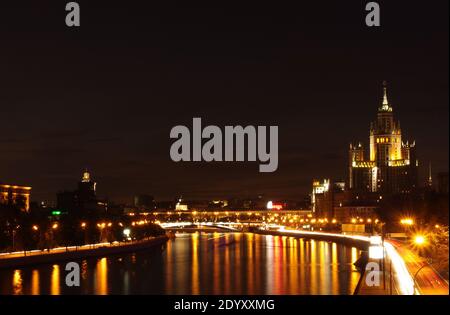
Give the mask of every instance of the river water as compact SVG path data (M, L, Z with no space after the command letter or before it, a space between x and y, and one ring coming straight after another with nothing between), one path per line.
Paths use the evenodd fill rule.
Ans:
M357 284L360 275L352 264L359 257L360 251L356 248L342 245L331 242L308 240L293 237L262 235L247 233L189 233L177 235L176 239L170 240L163 246L135 253L80 260L81 281L79 287L67 287L65 283L66 271L66 262L13 269L0 269L0 294L234 294L238 295L269 294L352 294Z

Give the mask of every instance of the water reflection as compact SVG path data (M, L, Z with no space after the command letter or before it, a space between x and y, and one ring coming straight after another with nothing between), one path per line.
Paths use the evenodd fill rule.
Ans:
M37 270L33 270L32 272L31 289L31 294L34 295L39 295L40 293L39 275L39 271Z
M21 294L23 293L22 290L23 290L22 281L21 271L19 270L15 270L13 276L13 291L15 295Z
M97 262L96 271L96 288L95 292L100 295L104 295L108 294L108 262L107 258L102 258Z
M52 266L51 281L51 290L50 294L55 295L59 295L60 293L60 266L56 264Z
M64 284L65 274L65 264L42 265L38 267L8 270L0 270L0 294L196 294L352 294L360 276L352 264L360 255L359 249L346 247L335 243L278 236L266 236L248 233L218 233L210 234L196 233L194 234L180 234L161 248L156 248L132 254L80 260L81 274L81 286L68 288Z

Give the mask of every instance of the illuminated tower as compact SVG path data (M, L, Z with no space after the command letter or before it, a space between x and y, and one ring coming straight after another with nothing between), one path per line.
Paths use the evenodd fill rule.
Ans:
M96 199L96 182L92 181L91 178L90 174L86 168L83 173L82 178L78 185L79 198L84 201L91 201Z
M378 109L376 120L370 124L370 132L369 141L370 143L368 160L365 158L363 149L361 143L358 146L350 145L349 158L349 188L354 190L389 193L408 193L417 186L417 170L418 162L415 156L415 141L411 144L402 142L400 123L394 120L393 108L388 100L386 81L383 81L383 94L381 105Z

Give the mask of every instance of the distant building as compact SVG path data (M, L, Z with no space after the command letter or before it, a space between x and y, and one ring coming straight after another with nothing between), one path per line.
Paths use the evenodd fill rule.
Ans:
M108 201L98 199L96 193L96 182L92 181L90 174L87 170L85 170L81 180L78 184L78 189L74 191L64 191L57 193L57 208L60 210L64 210L74 214L85 215L89 215L99 213L105 213L108 209Z
M392 194L401 193L411 193L417 186L417 177L418 161L416 157L416 149L415 142L410 143L402 141L402 134L399 122L394 121L393 109L388 101L386 83L384 82L383 90L384 94L381 106L378 109L377 120L370 125L370 144L369 157L367 157L362 143L350 144L349 155L349 175L348 182L350 190L376 192Z
M342 201L345 199L345 183L339 181L333 182L329 179L325 179L321 182L315 179L313 182L313 188L311 196L311 202L312 210L315 215L319 217L328 218L334 218L334 207L338 205L342 205Z
M140 194L135 196L134 197L134 205L137 209L138 208L145 210L153 210L155 207L155 201L153 196L145 194Z
M376 217L376 213L379 208L379 204L383 197L379 193L367 192L358 192L346 189L345 183L338 181L334 182L329 179L324 179L322 182L318 180L314 180L311 198L312 211L315 216L319 218L335 219L342 223L350 223L353 218L362 218L367 219Z
M4 184L0 184L0 204L9 205L13 205L18 207L22 210L28 212L30 207L30 201L31 187L14 185Z

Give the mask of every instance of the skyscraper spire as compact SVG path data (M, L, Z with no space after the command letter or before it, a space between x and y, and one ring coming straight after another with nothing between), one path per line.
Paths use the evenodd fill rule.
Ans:
M392 111L392 109L389 104L387 96L387 82L385 81L383 81L383 96L382 105L380 109L380 110L385 111Z
M387 93L387 82L385 81L383 81L383 103L381 104L388 106Z

